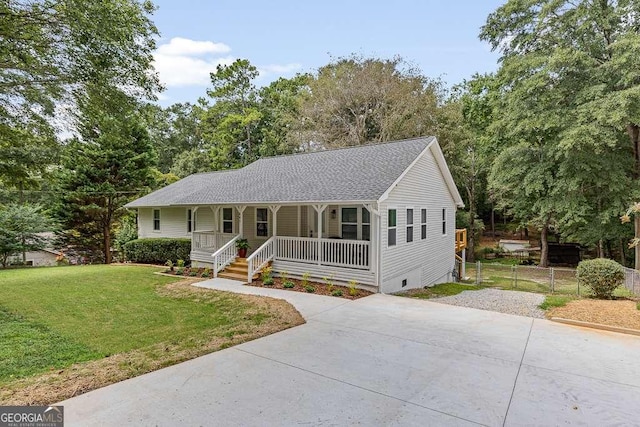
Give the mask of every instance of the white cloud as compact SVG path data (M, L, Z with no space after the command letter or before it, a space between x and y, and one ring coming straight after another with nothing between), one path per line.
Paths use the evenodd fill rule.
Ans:
M200 87L207 87L210 83L210 73L215 71L218 65L231 65L237 58L228 54L232 49L224 43L218 43L210 41L197 41L179 37L174 37L167 43L160 45L154 54L154 65L162 83L168 88L176 88L193 86ZM301 68L300 63L282 64L273 64L257 67L260 74L260 80L292 74Z
M179 37L172 38L168 44L161 45L157 50L157 54L172 56L198 56L206 54L222 54L230 52L231 48L227 45L223 43L218 43L210 41L197 41Z
M291 74L301 69L302 68L301 64L296 63L287 64L281 65L275 64L267 65L259 67L259 71L261 75L277 74L282 75Z

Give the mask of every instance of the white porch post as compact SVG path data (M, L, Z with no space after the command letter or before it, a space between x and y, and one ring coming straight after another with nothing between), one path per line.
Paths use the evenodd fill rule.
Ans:
M322 262L322 249L321 245L322 231L322 214L325 210L328 205L313 205L313 207L317 213L317 263L319 266Z
M245 205L239 205L235 207L238 210L239 214L239 233L240 237L243 237L243 212L245 211L246 207Z
M272 219L273 223L272 230L272 236L277 236L277 213L281 206L277 205L272 205L268 207L271 210L272 214Z
M197 230L197 224L196 217L196 213L199 208L199 206L194 206L196 207L192 207L192 215L191 219L192 223L192 232L196 232Z
M367 204L363 206L370 212L370 226L371 230L369 243L370 251L369 265L370 271L374 273L376 284L378 284L378 244L380 237L380 213L373 204Z

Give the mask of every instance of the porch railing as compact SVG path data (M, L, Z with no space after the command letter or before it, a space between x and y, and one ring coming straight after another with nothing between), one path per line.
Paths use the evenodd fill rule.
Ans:
M275 243L276 237L271 237L252 254L247 258L248 270L248 275L247 279L250 284L253 278L253 275L270 261L273 260L274 256Z
M191 240L192 242L191 251L214 252L232 239L233 239L234 235L211 231L193 231Z
M235 246L236 241L240 238L240 234L235 236L214 253L212 254L214 267L213 270L214 278L217 277L218 273L225 268L234 261L237 255L237 250Z
M370 241L353 240L305 238L299 237L285 237L277 236L275 239L275 251L274 258L279 260L297 262L313 263L321 265L343 267L358 269L369 269L370 265Z
M455 252L459 252L466 248L467 246L467 229L456 229L455 234Z

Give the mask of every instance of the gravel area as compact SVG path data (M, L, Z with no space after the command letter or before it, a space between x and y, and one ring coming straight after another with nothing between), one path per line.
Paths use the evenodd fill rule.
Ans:
M545 318L545 312L538 307L545 299L544 295L526 292L495 289L488 288L475 291L464 291L456 295L432 299L430 301L454 305L517 315L538 318Z

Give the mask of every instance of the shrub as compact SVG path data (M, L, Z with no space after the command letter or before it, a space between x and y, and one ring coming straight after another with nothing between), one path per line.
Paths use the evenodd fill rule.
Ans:
M301 283L303 287L306 287L309 283L309 279L311 275L309 272L305 272L302 277L302 283Z
M190 277L197 277L198 273L197 271L190 271L189 274Z
M184 268L185 265L185 261L182 259L178 259L176 263L176 266L180 268Z
M309 293L313 293L315 292L315 288L313 287L314 286L308 285L304 287L305 291Z
M188 262L191 248L191 241L188 239L166 238L151 238L147 239L138 239L126 243L123 247L126 260L133 262L147 264L166 264L167 260L175 261L182 259Z
M184 269L180 268L179 267L176 271L176 275L183 275L184 273Z
M357 283L355 280L352 280L348 282L349 290L349 295L351 296L355 296L358 294Z
M174 264L171 260L167 260L165 264L168 268L169 266L169 271L173 272L174 270Z
M272 272L272 267L268 267L270 266L263 268L261 275L261 280L264 282L270 279L271 279L271 284L273 283Z
M208 278L210 277L210 273L209 273L205 270L201 275L202 278Z
M342 290L338 289L331 292L331 294L332 296L339 297L343 296L343 294Z
M325 282L327 289L327 290L331 294L334 288L333 279L333 275L332 275L328 277L323 277L323 279Z
M270 286L274 284L274 279L271 277L267 277L262 280L263 285Z
M622 266L616 262L610 259L598 258L599 259L587 260L580 262L577 268L577 277L579 285L587 287L591 289L595 297L600 298L607 299L611 298L614 290L621 285L624 279L624 270Z
M290 289L295 287L295 284L291 281L286 281L285 283L284 281L283 287L286 288Z

